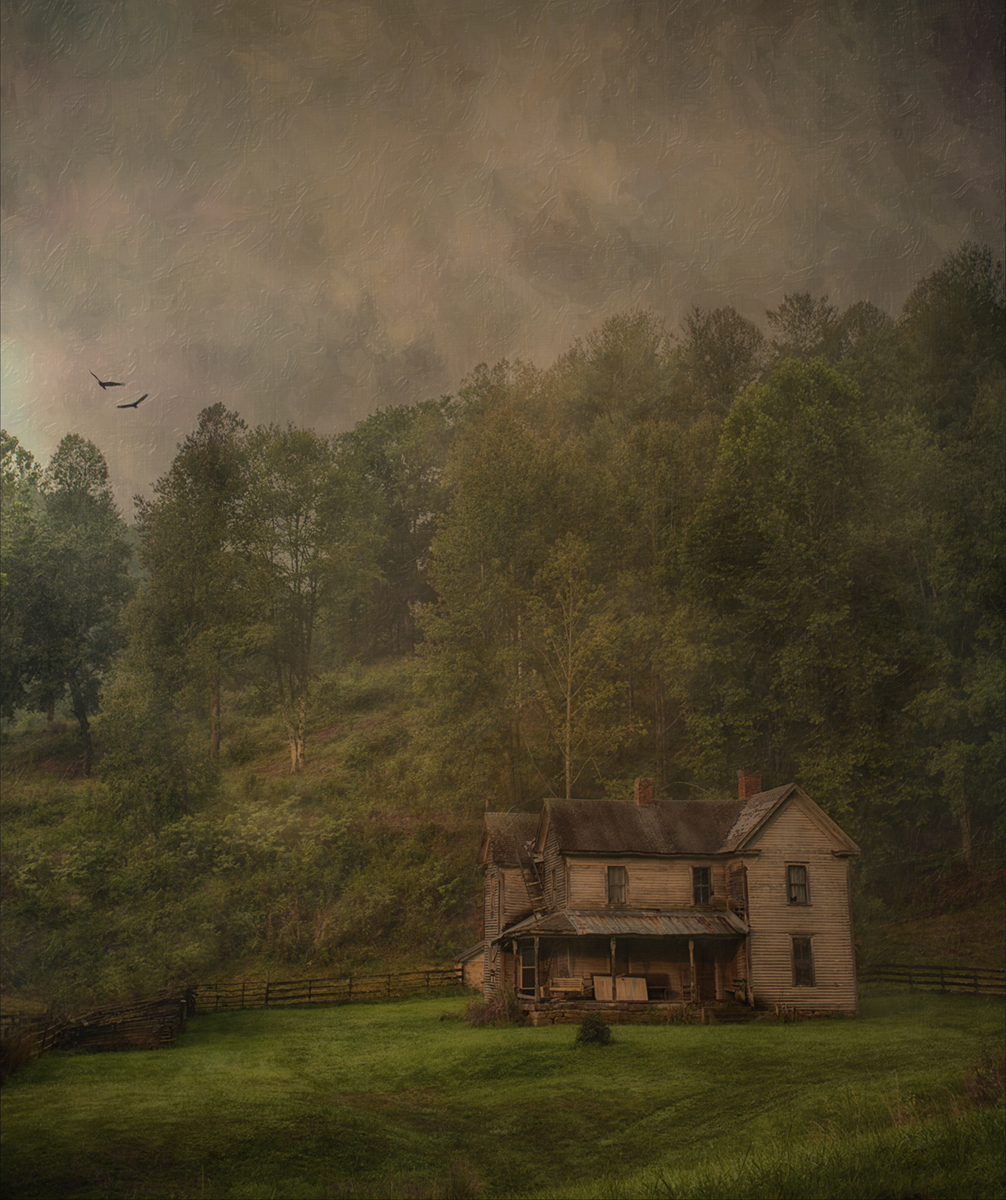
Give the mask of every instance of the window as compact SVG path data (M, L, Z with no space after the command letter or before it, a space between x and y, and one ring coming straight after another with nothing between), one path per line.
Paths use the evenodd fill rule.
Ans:
M607 869L607 891L609 904L625 904L627 900L627 868L610 865Z
M696 905L709 903L712 894L711 877L711 869L707 867L696 867L692 869L693 881L693 901Z
M806 866L798 865L789 865L787 869L788 883L788 897L790 905L805 905L809 903L807 870Z
M808 936L793 936L792 941L793 967L793 981L795 986L814 986L814 970L812 948L812 938Z
M520 983L519 991L534 994L536 981L536 961L534 940L529 939L523 939L518 942L518 953L520 961L519 973Z

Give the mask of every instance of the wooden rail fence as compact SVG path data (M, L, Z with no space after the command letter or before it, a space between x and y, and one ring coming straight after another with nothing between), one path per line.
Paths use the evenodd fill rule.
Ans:
M326 979L248 981L228 984L210 983L164 991L149 997L99 1009L74 1017L48 1015L27 1017L17 1014L0 1016L0 1081L28 1062L53 1049L85 1048L97 1051L137 1048L151 1049L170 1044L191 1016L213 1012L270 1007L343 1004L349 1002L395 999L463 985L460 968L448 967L405 972Z
M912 989L937 990L945 992L963 992L991 995L1006 995L1006 971L1001 970L963 966L954 968L928 965L888 964L876 964L860 968L858 974L861 982L895 983Z
M407 997L436 989L463 985L460 968L448 967L405 972L323 979L271 980L220 984L212 983L200 984L195 990L197 1013L270 1007L302 1006L316 1004L326 1005Z

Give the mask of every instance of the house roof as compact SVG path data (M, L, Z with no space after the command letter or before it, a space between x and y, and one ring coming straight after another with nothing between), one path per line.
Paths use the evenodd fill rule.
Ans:
M710 854L718 852L745 808L745 801L692 801L658 802L644 807L633 802L607 800L546 800L539 831L539 850L543 849L546 830L554 832L562 853L643 854Z
M484 865L490 861L503 865L519 865L519 848L527 842L535 838L540 816L533 814L508 812L504 813L486 812L478 856L478 865Z
M737 852L748 848L768 822L792 801L798 802L812 819L833 838L843 853L860 853L859 847L795 784L790 783L741 800L659 801L647 806L624 800L545 800L540 816L521 813L486 813L478 862L519 865L519 848L534 838L538 852L544 851L548 833L554 833L561 854L636 855L710 855Z
M748 927L741 918L731 911L705 911L692 909L657 911L608 909L604 910L563 910L537 917L529 917L504 930L496 940L506 940L512 937L540 935L573 936L714 937L742 937L748 932Z

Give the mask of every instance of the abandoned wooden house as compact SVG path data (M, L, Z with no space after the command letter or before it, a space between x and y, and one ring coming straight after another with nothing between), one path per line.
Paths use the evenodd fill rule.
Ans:
M645 1005L739 1001L747 1005L856 1014L858 1003L850 903L849 861L860 849L796 783L762 792L759 776L741 772L738 799L720 801L654 801L652 780L637 780L633 801L546 799L539 815L486 812L478 858L484 870L484 931L479 978L487 998L504 988L516 991L527 1009L542 1009L573 997Z

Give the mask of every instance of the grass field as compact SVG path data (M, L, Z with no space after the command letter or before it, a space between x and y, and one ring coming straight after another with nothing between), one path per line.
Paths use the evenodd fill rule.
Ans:
M33 1197L277 1197L704 1197L993 1197L1002 1195L1003 1107L976 1107L968 1076L978 1062L1003 1051L1002 1000L916 994L866 999L861 1019L742 1026L621 1026L608 1047L575 1047L573 1028L472 1028L458 1019L465 1002L459 998L199 1017L168 1050L99 1055L53 1054L9 1080L0 1097L4 1197Z

